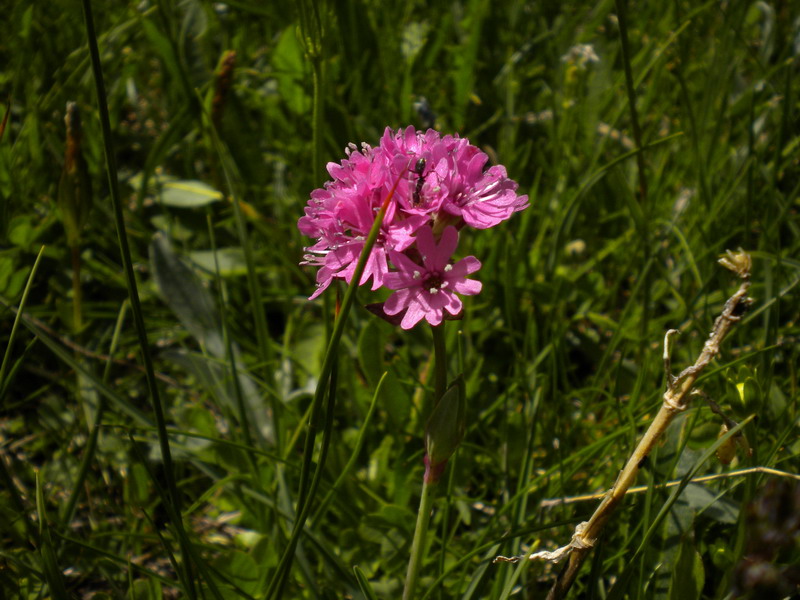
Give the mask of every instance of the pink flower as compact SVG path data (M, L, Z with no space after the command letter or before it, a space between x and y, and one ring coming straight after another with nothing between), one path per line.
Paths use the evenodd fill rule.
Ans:
M414 262L405 254L395 251L390 251L391 262L397 267L398 271L387 274L384 280L386 286L397 291L390 296L383 306L386 315L396 315L405 310L401 325L402 329L410 329L424 318L432 325L439 325L444 318L444 311L455 317L462 311L462 301L455 294L477 295L483 286L479 281L470 280L465 277L480 269L481 263L473 256L469 256L451 265L450 260L458 244L458 232L452 225L445 229L437 246L431 226L419 228L416 239L416 247L422 259L422 266Z
M302 264L317 266L317 289L311 298L318 297L335 278L350 282L366 239L380 206L394 188L394 194L384 219L379 237L371 252L359 285L365 285L371 278L373 291L384 285L394 269L404 270L398 260L412 262L405 252L413 243L415 233L427 226L435 226L436 232L448 225L484 229L495 225L528 206L527 196L516 196L517 183L507 177L505 168L501 166L486 167L488 156L464 138L441 134L434 130L422 132L410 126L403 130L386 129L377 148L363 143L360 149L351 144L346 151L347 158L338 163L328 163L327 169L331 179L313 193L297 226L303 234L317 240L307 248Z

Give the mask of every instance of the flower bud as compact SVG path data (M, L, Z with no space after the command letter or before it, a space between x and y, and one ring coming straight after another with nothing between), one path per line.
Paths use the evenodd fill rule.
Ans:
M425 459L426 468L425 477L426 483L434 483L438 481L449 459L455 451L460 443L465 431L465 396L463 379L460 375L455 383L445 392L436 405L426 425L426 447L427 453Z

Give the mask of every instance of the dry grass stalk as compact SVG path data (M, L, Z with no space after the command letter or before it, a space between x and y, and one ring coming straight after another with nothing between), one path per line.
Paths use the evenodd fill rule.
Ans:
M695 363L676 376L671 373L670 353L673 339L679 332L675 330L668 330L665 336L663 357L667 380L667 389L660 409L612 487L606 494L590 520L579 524L569 544L551 552L543 551L529 555L531 560L541 559L556 563L568 557L569 561L561 572L547 596L548 600L557 600L564 597L573 583L584 560L595 544L605 525L634 482L639 470L639 466L650 453L666 429L676 416L688 407L695 383L703 371L719 352L720 345L735 323L739 321L753 301L746 296L750 286L750 274L751 260L749 255L741 251L737 253L730 252L718 262L737 274L742 280L740 287L727 301ZM498 557L495 562L518 561L519 557L510 558Z

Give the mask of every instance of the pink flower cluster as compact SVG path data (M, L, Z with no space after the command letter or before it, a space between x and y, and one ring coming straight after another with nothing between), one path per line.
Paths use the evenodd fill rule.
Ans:
M341 164L329 163L327 169L332 179L313 192L298 225L300 232L317 241L306 249L303 264L318 266L317 289L310 299L317 298L337 277L349 283L376 215L387 196L395 190L382 223L380 234L370 254L359 285L365 285L371 278L373 291L382 286L395 290L383 306L386 315L402 315L401 327L408 330L424 318L432 325L440 325L446 314L457 316L462 308L461 300L454 294L473 295L480 292L480 282L466 278L482 266L473 255L452 263L451 258L458 244L459 230L466 226L481 229L492 227L528 206L527 196L516 195L517 183L507 177L505 168L499 165L485 168L489 157L466 139L448 135L442 136L436 130L418 131L410 126L404 130L386 129L377 148L363 143L360 149L351 143Z

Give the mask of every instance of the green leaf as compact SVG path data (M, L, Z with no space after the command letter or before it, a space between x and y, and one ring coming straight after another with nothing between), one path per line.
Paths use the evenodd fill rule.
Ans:
M281 33L272 56L272 64L280 94L285 102L285 106L290 110L298 114L306 114L311 106L311 99L305 90L305 82L307 78L303 49L296 34L295 27L289 26Z
M463 377L459 376L455 383L444 393L431 414L426 427L426 442L427 452L432 466L438 465L448 460L456 450L463 437L466 425L465 420L465 397Z
M380 528L395 527L404 530L411 531L415 518L416 514L406 507L394 504L385 504L377 511L366 516L363 523Z
M201 250L190 252L188 256L193 263L208 273L214 273L218 267L220 276L225 277L245 275L247 270L243 249L239 247L233 247L229 248L221 248L216 250L216 259L214 250Z
M669 600L695 600L701 597L705 579L704 569L701 557L697 551L691 538L687 536L683 540L673 569L669 592Z
M377 600L377 596L375 594L366 576L363 572L358 566L354 566L354 572L360 589L366 600Z
M359 364L365 376L371 387L374 386L383 374L383 341L379 327L380 324L375 320L371 320L362 330L359 336L358 343L358 356Z
M45 507L40 475L36 472L36 498L37 516L39 523L39 543L43 569L52 597L57 600L66 600L70 597L67 592L62 572L58 564L50 533L49 523Z
M245 593L252 594L256 593L260 578L259 567L254 558L247 553L237 550L229 550L215 559L211 565L215 568L235 586ZM226 593L229 590L224 590L224 596L231 598L239 598L242 596Z
M213 358L180 350L169 350L162 353L162 357L179 365L194 376L202 389L208 391L215 399L218 405L224 407L233 414L238 415L237 391L229 365ZM273 434L270 414L262 399L255 381L247 374L245 365L235 355L234 360L237 366L238 387L242 395L246 420L254 425L264 439L271 439Z
M8 239L10 243L21 248L29 248L35 240L37 233L33 225L32 217L26 215L22 215L13 218L9 224L8 233Z
M168 239L163 234L157 233L150 244L150 259L155 280L161 296L186 328L206 349L213 357L222 358L225 354L219 317L213 298L208 290L202 286L198 278L180 259L173 251Z
M238 345L231 344L231 357L227 354L222 334L221 322L211 293L201 284L199 279L179 258L172 250L169 242L163 234L156 234L150 246L150 258L156 282L162 297L186 328L205 348L211 358L181 351L165 352L165 356L179 364L195 375L203 387L211 392L217 400L235 414L239 414L237 398L240 392L246 414L245 419L255 424L263 439L270 439L273 434L270 415L263 402L257 385L247 373L246 367L241 360ZM237 378L234 382L232 366L222 360L229 360L235 363Z
M702 512L707 516L721 523L732 524L738 522L739 506L727 497L717 497L717 495L703 486L698 484L689 484L686 488L682 497L678 500L676 504L681 504L685 502L690 508L697 512Z
M409 399L411 393L403 384L397 374L395 365L387 374L386 383L381 392L380 401L381 406L384 407L391 422L392 427L403 431L407 424L413 406Z
M203 182L194 180L175 180L163 182L161 192L161 200L165 205L180 208L193 208L205 206L218 201L224 197L222 193Z

